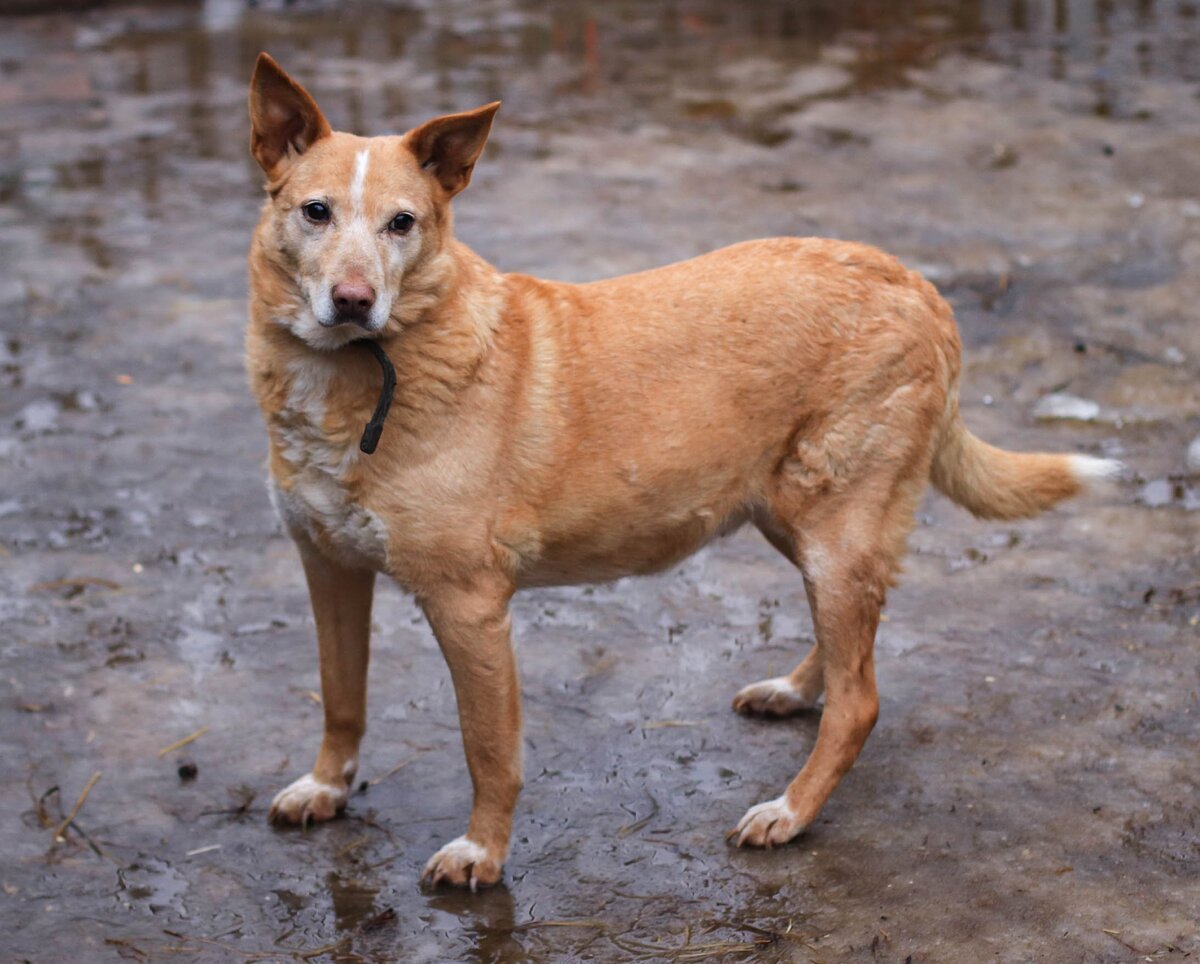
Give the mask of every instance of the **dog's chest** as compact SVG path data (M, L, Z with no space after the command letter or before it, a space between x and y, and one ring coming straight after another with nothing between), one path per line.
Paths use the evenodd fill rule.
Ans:
M355 440L331 439L327 426L330 382L334 369L332 361L318 356L289 364L290 386L284 406L270 417L272 438L285 471L271 473L270 490L273 503L286 528L294 535L304 535L347 564L383 570L387 561L388 531L381 517L362 504L347 485L347 477L362 456Z

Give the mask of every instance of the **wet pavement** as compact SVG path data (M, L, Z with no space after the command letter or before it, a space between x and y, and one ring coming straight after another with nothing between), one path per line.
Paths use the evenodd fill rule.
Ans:
M0 18L0 805L0 950L11 960L464 960L1177 961L1200 952L1200 456L1186 457L1200 424L1200 10L1188 2L736 3L463 2L383 5L207 1ZM264 819L271 794L310 765L320 730L315 644L299 567L264 494L265 437L241 370L246 245L259 203L259 176L246 156L245 79L263 47L309 85L336 126L373 134L401 130L432 114L504 99L491 146L458 210L458 235L504 268L578 281L653 266L746 238L815 233L876 242L927 273L954 303L966 346L963 412L976 432L1001 445L1116 455L1132 468L1118 492L1023 524L983 524L931 494L878 640L881 723L816 825L792 847L769 853L729 850L721 836L751 804L779 793L814 742L816 717L769 723L735 717L728 702L743 683L790 669L812 635L800 579L753 534L737 534L663 576L606 586L526 592L514 607L526 708L526 777L504 886L479 895L418 890L422 862L465 824L469 790L447 671L414 605L392 589L378 595L363 789L342 819L307 833L272 831ZM61 842L54 835L95 773L99 775Z

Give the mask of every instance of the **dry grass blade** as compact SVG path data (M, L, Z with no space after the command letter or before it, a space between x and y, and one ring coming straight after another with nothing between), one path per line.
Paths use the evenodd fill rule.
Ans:
M222 949L227 955L235 955L247 961L267 960L273 957L278 958L278 952L244 951L226 942L208 938L187 935L180 932L164 928L163 933L187 943L199 944L218 947Z
M291 952L295 959L304 961L311 960L328 955L338 955L338 959L345 960L344 952L351 939L348 936L336 942L306 951L295 951ZM362 960L357 954L351 959Z
M148 952L139 947L127 939L109 937L104 940L105 945L121 949L130 952L139 960L150 960L151 956Z
M790 920L787 931L778 931L747 923L722 920L711 920L703 927L703 931L710 932L719 928L746 931L757 936L751 939L726 939L692 943L692 927L686 924L682 937L682 943L673 946L661 941L650 941L623 935L609 935L609 940L623 951L641 958L665 959L677 962L700 962L731 955L741 958L759 958L767 947L782 941L791 941L812 949L811 944L798 934L792 933Z
M421 750L413 756L392 767L389 771L366 782L370 788L375 786L394 775L415 761L415 760L427 750Z
M176 750L188 745L207 733L211 727L205 725L193 733L161 749L157 753L157 757L161 758Z
M113 857L102 849L79 824L76 820L70 823L70 828L80 835L80 836L88 846L97 856L110 862L119 868L124 866L119 860Z
M535 920L512 925L512 931L516 932L544 928L584 928L605 931L610 930L610 925L604 921L592 919L580 919L576 920Z
M815 951L817 949L801 935L791 930L792 924L790 920L786 931L778 931L743 922L721 921L713 921L712 927L722 927L737 930L744 930L774 940L784 940L800 944Z
M405 851L402 851L376 861L362 865L362 870L375 870L387 865L404 856Z
M1102 932L1113 940L1137 955L1145 957L1148 959L1154 954L1154 951L1146 950L1141 949L1127 942L1119 935L1123 932L1110 929L1102 929Z
M98 577L76 577L38 583L29 588L29 592L52 592L64 589L85 589L91 587L101 588L111 590L118 590L122 588L121 584L114 581Z
M60 793L60 788L56 785L52 786L39 796L35 796L31 782L27 781L27 787L34 802L35 812L40 824L44 829L55 825L55 820L51 817L45 803L49 797ZM61 813L61 803L58 811Z
M623 839L639 831L649 824L659 814L659 806L656 799L651 795L652 810L647 816L627 825L620 827L616 833L617 839Z
M704 725L704 721L696 720L674 719L665 719L663 720L650 721L642 725L642 730L650 730L668 728L695 727Z
M345 937L336 942L309 949L294 949L286 948L269 951L244 951L227 942L214 939L187 935L170 929L164 929L163 933L182 941L220 948L226 955L238 957L247 962L268 961L277 961L282 957L289 957L294 960L305 961L336 955L339 960L351 959L362 960L356 954L349 958L344 956L351 938Z
M705 961L723 955L735 954L745 956L758 954L763 947L773 943L771 939L762 937L749 941L717 941L694 944L686 942L679 946L673 947L625 937L610 936L610 940L620 949L643 958L647 957L682 962L696 962Z
M354 840L341 848L335 854L335 859L341 858L360 848L369 842L369 835L363 835Z
M68 815L57 828L54 835L55 843L61 843L65 841L65 831L78 814L91 791L101 777L101 771L96 771L92 775Z

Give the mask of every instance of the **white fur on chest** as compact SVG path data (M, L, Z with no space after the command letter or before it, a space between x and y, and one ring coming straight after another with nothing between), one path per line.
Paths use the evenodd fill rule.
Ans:
M285 487L272 478L268 488L277 513L290 533L303 536L333 550L347 564L383 570L387 561L388 531L380 516L349 498L343 480L348 469L362 456L355 442L345 445L330 443L323 428L329 384L336 363L315 353L311 357L288 365L293 381L286 405L272 421L272 433L280 455L294 470Z

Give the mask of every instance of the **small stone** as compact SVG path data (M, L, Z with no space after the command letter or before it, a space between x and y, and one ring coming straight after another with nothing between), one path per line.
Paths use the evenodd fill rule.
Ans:
M37 400L26 405L18 414L16 421L18 427L28 432L45 432L54 430L57 426L58 418L62 407L52 400Z
M1169 479L1158 479L1145 483L1138 498L1141 503L1151 508L1160 508L1171 504L1174 500L1174 487Z
M238 625L233 631L234 636L241 636L252 635L267 632L271 630L273 624L269 621L261 621L242 624Z
M1015 148L1008 144L998 142L993 144L991 154L988 160L988 166L994 169L1006 169L1015 166L1019 160L1019 154Z
M194 761L187 760L180 764L178 768L178 775L181 781L186 782L193 780L198 776L198 766Z
M1196 436L1188 446L1186 453L1186 465L1189 472L1195 474L1200 474L1200 436Z
M1034 417L1043 420L1055 420L1059 419L1083 421L1093 421L1100 415L1100 407L1096 402L1067 394L1061 393L1052 393L1039 400L1033 411Z

